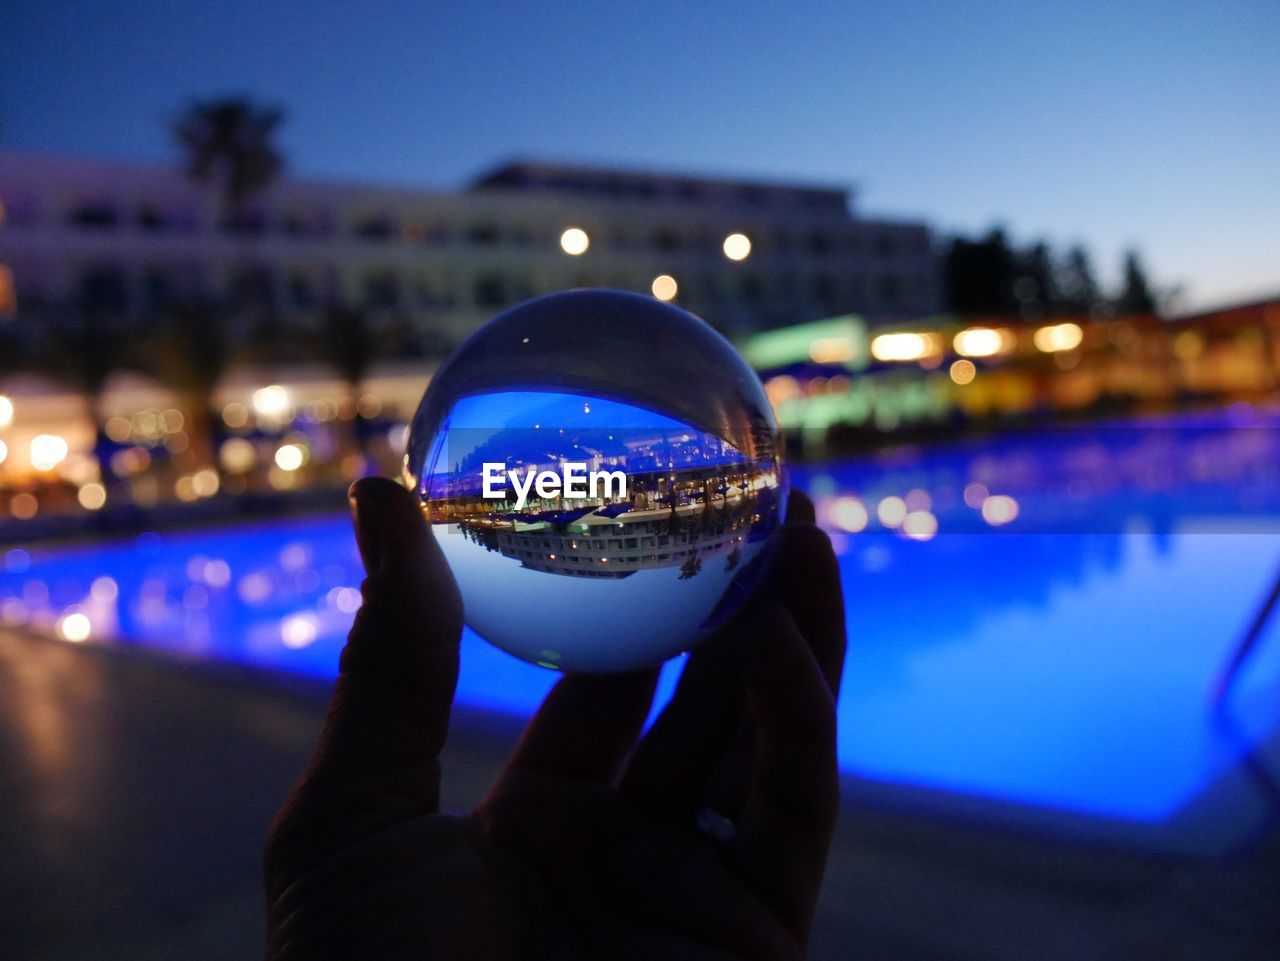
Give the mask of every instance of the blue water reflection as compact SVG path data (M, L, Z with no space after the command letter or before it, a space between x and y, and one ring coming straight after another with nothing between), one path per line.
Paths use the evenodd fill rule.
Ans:
M1212 722L1209 685L1280 570L1277 434L1266 425L1226 431L1222 422L1180 421L1190 431L1092 429L1049 438L1011 438L970 448L915 452L794 471L795 485L809 490L838 548L851 642L839 715L841 767L869 785L979 799L1148 826L1171 824L1205 808L1218 836L1244 830L1265 814L1280 711L1280 623L1273 623L1233 693L1230 731ZM91 640L107 639L328 677L357 603L360 569L346 518L326 516L191 533L150 534L129 542L9 550L0 569L0 618L45 627L73 641L87 622ZM458 699L485 708L525 713L537 703L556 675L520 662L467 634Z

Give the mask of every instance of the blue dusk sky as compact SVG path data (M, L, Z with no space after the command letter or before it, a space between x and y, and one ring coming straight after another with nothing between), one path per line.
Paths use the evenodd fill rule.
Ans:
M172 162L168 122L192 98L242 92L288 108L282 141L295 174L452 188L504 158L524 157L850 185L865 213L925 217L943 230L974 232L1004 222L1019 242L1044 235L1056 244L1089 243L1104 280L1113 280L1122 249L1137 246L1159 286L1184 285L1184 307L1210 305L1280 290L1280 5L1271 0L1200 2L960 3L524 3L298 2L73 3L62 0L10 0L0 5L0 144L2 148Z

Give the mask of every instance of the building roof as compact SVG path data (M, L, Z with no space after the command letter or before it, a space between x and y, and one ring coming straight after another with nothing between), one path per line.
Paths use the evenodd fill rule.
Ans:
M755 209L802 208L845 214L850 213L851 191L847 187L795 184L687 175L667 172L644 171L521 160L502 164L480 175L468 186L472 192L495 189L561 193L646 201L671 200Z

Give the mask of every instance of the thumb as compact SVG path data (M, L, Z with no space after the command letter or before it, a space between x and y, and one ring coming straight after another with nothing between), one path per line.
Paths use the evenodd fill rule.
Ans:
M413 494L390 480L370 477L356 482L349 491L357 540L367 575L362 587L363 601L340 659L340 671L319 745L306 780L412 797L434 811L438 804L439 776L438 755L443 747L458 673L458 654L462 625L462 603L456 584Z

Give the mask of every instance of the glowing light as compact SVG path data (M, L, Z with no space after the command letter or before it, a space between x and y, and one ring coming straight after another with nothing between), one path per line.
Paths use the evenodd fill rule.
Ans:
M855 347L850 337L835 337L819 338L812 341L809 347L809 356L816 363L834 364L848 362L856 355Z
M1043 352L1050 353L1071 350L1079 346L1083 339L1083 330L1078 324L1070 322L1038 328L1035 332L1033 340L1036 348Z
M902 524L908 513L907 505L902 498L895 496L890 496L881 500L877 507L877 517L881 524L888 528L896 528Z
M744 234L734 232L725 237L723 244L723 252L728 259L735 261L745 260L749 256L752 247L750 239Z
M276 451L274 458L276 465L283 471L290 472L298 470L305 461L305 453L302 447L296 444L284 444Z
M117 600L119 593L118 583L111 577L105 575L97 578L91 583L90 594L94 601L104 604L108 604Z
M376 418L383 411L383 402L380 397L373 394L364 394L356 402L357 411L361 417L368 419Z
M219 459L225 469L233 473L237 473L249 470L256 460L256 456L253 444L244 438L231 438L224 443L219 453Z
M100 483L87 483L78 489L77 498L81 506L87 510L93 511L101 509L105 505L107 497L105 487Z
M308 613L301 613L286 617L281 623L281 638L284 645L292 649L299 649L307 646L315 641L317 633L317 624L315 616Z
M776 375L765 382L764 387L770 403L776 408L783 403L798 397L802 394L798 381L792 375Z
M654 278L651 288L654 297L662 301L671 301L677 296L678 285L675 279L667 274L662 274Z
M1001 329L983 328L972 328L958 332L953 339L953 346L956 352L965 357L989 357L1005 352L1011 345L1012 338L1009 331Z
M1175 356L1182 361L1193 361L1202 354L1204 349L1204 341L1199 332L1191 330L1185 330L1174 336L1172 344Z
M5 624L14 625L24 623L27 618L27 612L26 605L20 600L16 598L9 598L0 603L0 618Z
M17 306L17 301L12 270L8 266L0 264L0 317L10 317L15 313Z
M175 494L179 499L185 502L190 502L199 498L195 491L191 475L183 475L177 479L174 486Z
M8 452L8 448L4 441L0 439L0 463L2 463L6 460Z
M60 636L66 640L75 643L79 643L88 639L91 635L92 627L90 620L85 613L78 611L64 615L57 623L57 630Z
M272 584L270 578L265 574L260 572L247 575L238 583L237 591L242 600L251 605L261 604L269 598L272 590Z
M911 490L906 496L905 501L909 512L931 510L932 506L932 499L928 492L919 488Z
M341 612L347 614L354 614L360 608L362 600L360 592L356 589L351 587L335 588L332 593L333 605Z
M279 417L287 413L290 407L289 395L285 388L279 385L269 385L255 391L252 397L253 408L260 415L270 417Z
M224 588L231 582L231 570L229 565L225 560L215 559L204 564L200 574L204 583L213 588Z
M1006 495L991 495L984 500L981 507L982 516L985 521L993 526L999 526L1012 522L1019 514L1019 505L1013 497Z
M131 435L132 427L128 418L116 415L108 419L104 425L104 429L109 438L118 443L124 443L128 441Z
M42 434L33 438L30 444L30 457L32 466L37 470L44 471L51 470L68 456L68 446L65 439L56 435Z
M203 587L199 585L191 585L185 591L183 597L183 604L186 609L193 611L202 610L207 607L209 596L207 590Z
M984 484L974 482L966 485L963 494L964 503L971 508L980 510L984 501L989 497L989 490Z
M867 510L859 499L849 496L842 496L832 501L828 510L828 517L831 524L849 533L857 533L863 531L867 526L869 519Z
M952 363L949 369L949 374L952 381L956 384L962 386L966 385L972 382L976 377L977 370L975 365L970 360L962 359Z
M248 420L249 412L246 406L237 402L233 402L228 404L223 408L222 417L225 423L232 428L239 428L245 426Z
M911 332L895 332L876 336L871 342L870 347L873 358L885 362L917 361L933 353L935 349L935 341L933 335Z
M213 469L206 468L198 471L191 478L193 491L199 497L210 497L217 493L219 486L219 479L217 474Z
M8 426L12 422L14 414L14 406L12 400L6 396L0 393L0 427Z
M560 245L563 251L572 256L578 256L586 252L590 242L587 233L579 227L570 227L563 232L560 238Z
M928 541L936 535L938 528L938 521L934 514L927 510L918 510L907 513L901 525L902 531L908 538L919 541Z

